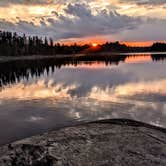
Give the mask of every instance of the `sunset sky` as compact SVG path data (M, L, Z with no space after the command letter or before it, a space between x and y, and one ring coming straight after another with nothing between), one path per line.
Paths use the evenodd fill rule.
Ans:
M0 30L7 30L19 32L20 34L24 33L28 35L35 35L52 37L54 41L70 43L78 42L79 43L93 43L91 42L100 43L107 41L118 41L125 42L132 45L141 45L139 44L147 45L154 41L166 41L166 0L78 0L8 0L0 0Z

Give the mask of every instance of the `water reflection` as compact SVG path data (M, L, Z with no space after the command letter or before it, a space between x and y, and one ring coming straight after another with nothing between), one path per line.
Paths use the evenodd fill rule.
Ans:
M24 60L8 61L6 62L0 61L0 86L1 86L18 82L22 79L28 80L30 76L31 77L40 77L46 71L48 75L49 69L53 70L50 72L54 72L55 68L59 69L65 66L75 66L86 65L85 67L89 66L94 67L95 62L99 62L95 64L97 68L99 65L99 63L105 66L112 65L118 65L121 61L124 62L128 63L129 62L136 63L141 61L145 62L145 60L148 61L152 60L155 61L159 61L164 60L166 59L166 55L164 54L148 54L140 54L142 55L135 54L131 54L129 55L115 55L107 56L109 55L103 56L105 55L99 56L94 56L96 55L81 57L77 57L72 59L70 58L59 59L51 58L46 59L42 60L43 59L29 60Z
M150 62L152 58L152 56L148 55L140 55L142 56L134 55L130 55L132 56L127 56L125 60L125 63L141 63L142 61L142 63L146 62Z
M160 126L166 127L166 92L165 88L166 84L165 61L165 55L148 55L142 54L140 55L126 55L107 57L109 56L83 57L79 57L72 60L67 59L57 60L53 59L35 60L24 61L20 60L16 61L0 62L0 69L1 88L0 93L0 144L6 143L10 141L45 131L52 128L61 127L65 125L69 125L81 121L89 121L107 118L129 118ZM2 126L10 126L10 128L5 128Z
M107 65L110 64L118 64L120 61L125 59L125 56L124 56L118 55L120 56L99 56L93 57L95 56L87 57L77 57L72 59L70 58L59 59L51 58L46 59L26 60L18 60L14 61L0 62L0 84L1 86L9 83L13 83L18 82L23 78L28 80L30 76L35 77L39 77L46 71L48 75L48 73L50 69L54 72L55 68L59 68L70 65L77 66L83 63L88 64L92 64L94 60L99 60Z

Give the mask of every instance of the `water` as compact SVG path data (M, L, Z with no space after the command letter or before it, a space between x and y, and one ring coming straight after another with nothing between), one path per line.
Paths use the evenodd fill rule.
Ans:
M108 56L84 58L80 57L72 60L68 59L56 60L51 58L34 60L35 59L21 60L1 60L0 63L0 145L36 134L42 133L49 130L82 122L92 121L101 119L120 118L125 118L137 120L158 126L166 127L166 54L137 54Z

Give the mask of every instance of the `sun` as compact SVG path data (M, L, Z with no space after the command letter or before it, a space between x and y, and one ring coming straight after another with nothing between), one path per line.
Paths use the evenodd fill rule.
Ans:
M97 47L99 45L96 43L92 43L93 48L94 47Z

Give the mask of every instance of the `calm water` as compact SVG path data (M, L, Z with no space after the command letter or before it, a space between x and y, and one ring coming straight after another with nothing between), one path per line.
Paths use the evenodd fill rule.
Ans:
M69 125L80 122L92 121L101 119L118 118L128 118L144 122L158 126L166 127L166 54L158 54L154 55L150 54L139 54L135 55L118 55L111 57L101 57L81 58L70 60L41 59L39 60L24 60L0 61L0 145L11 141L47 131L47 130Z

